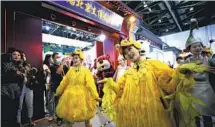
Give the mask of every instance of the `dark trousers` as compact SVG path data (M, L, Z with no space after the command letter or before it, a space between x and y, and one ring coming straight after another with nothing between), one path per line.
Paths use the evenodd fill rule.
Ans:
M19 98L15 99L12 99L5 96L1 96L1 118L2 122L1 127L17 127L17 112L19 105Z
M207 116L203 115L203 123L204 126L202 127L208 127L213 127L213 125L212 116ZM196 123L197 127L201 127L203 126L201 126L201 122L202 122L200 119L201 118L196 118Z
M98 84L96 85L98 93L100 98L103 98L104 94L103 89L103 84ZM101 107L102 106L102 102L99 102L99 106Z

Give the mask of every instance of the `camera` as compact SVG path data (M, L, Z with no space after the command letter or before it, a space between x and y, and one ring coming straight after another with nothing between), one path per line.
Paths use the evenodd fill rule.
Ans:
M27 87L30 87L28 88L33 89L34 85L37 84L38 84L38 82L36 76L36 75L38 71L35 67L30 67L28 71L27 72L27 84L26 82Z

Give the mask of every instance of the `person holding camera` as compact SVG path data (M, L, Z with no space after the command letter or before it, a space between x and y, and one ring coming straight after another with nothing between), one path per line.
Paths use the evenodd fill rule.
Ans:
M52 57L53 63L54 64L50 66L51 73L50 86L50 91L48 91L48 103L49 117L48 121L53 121L55 113L55 108L58 102L58 97L55 97L56 90L62 80L64 75L65 75L66 72L65 67L66 61L62 61L61 57L59 53L53 53ZM62 123L62 119L61 119L57 116L56 122L57 120L57 124L59 127Z
M26 57L24 53L22 53L21 56L23 62L23 66L25 69L25 80L24 84L20 97L19 103L19 107L17 113L17 124L18 122L20 126L22 126L21 121L21 115L23 103L24 98L25 98L25 102L27 106L28 116L28 122L29 126L35 126L35 123L32 122L33 112L33 87L35 83L36 85L37 81L35 76L37 72L37 69L36 68L32 68L31 65L26 62Z
M42 83L44 83L45 89L45 98L44 103L45 101L44 105L45 104L44 108L45 106L45 111L46 115L50 116L49 115L49 111L50 113L48 106L48 93L50 90L50 84L51 74L50 67L52 63L52 57L51 59L52 55L50 54L46 54L45 59L43 63L43 70L42 68L43 72L43 74L42 81L43 79Z

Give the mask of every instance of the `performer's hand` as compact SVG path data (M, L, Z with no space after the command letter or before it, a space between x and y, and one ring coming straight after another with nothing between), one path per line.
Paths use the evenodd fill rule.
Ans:
M100 80L96 83L100 83L98 84L102 83L106 83L108 79L106 78L102 79L104 80Z
M66 59L63 59L61 63L61 65L66 65L67 61Z
M182 68L181 70L180 68L180 72L183 74L188 74L193 72L191 70L186 68Z
M215 67L209 67L209 69L205 71L208 72L215 74Z
M102 102L102 99L100 98L98 98L94 100L97 100L95 101Z
M192 76L193 74L193 73L190 69L184 68L183 68L179 71L183 74L185 74L185 77L188 78Z

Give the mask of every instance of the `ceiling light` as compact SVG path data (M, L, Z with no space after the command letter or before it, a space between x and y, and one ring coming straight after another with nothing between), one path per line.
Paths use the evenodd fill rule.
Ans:
M70 30L72 28L68 26L66 28Z
M191 6L190 11L193 11L194 8L192 7Z
M158 22L161 23L161 19L159 19Z
M71 29L74 31L76 31L76 29L74 28Z
M149 12L153 11L151 9L151 8L148 8Z
M144 4L144 8L148 7L148 5L146 4Z
M197 22L196 18L191 18L190 21L193 22Z
M50 29L50 27L49 26L45 26L45 28L48 32Z
M137 19L133 16L131 16L129 19L130 22L133 22Z
M103 34L102 33L99 37L100 42L101 41L104 41L106 38L107 37Z

